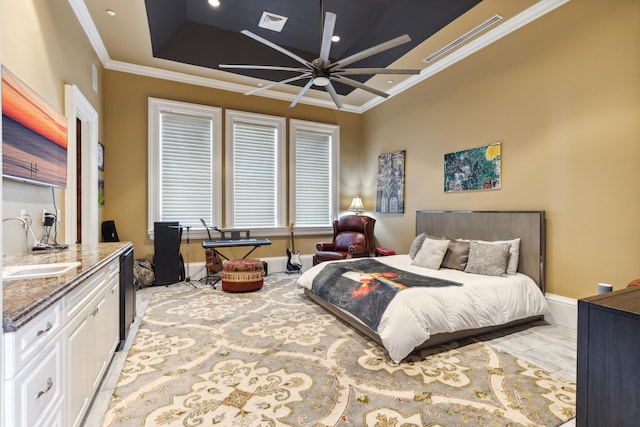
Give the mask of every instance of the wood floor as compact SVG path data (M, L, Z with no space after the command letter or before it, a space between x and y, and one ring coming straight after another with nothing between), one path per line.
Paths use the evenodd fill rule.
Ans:
M577 339L576 330L547 323L542 320L534 323L484 335L479 338L496 348L531 362L548 371L570 381L576 382L576 367ZM158 287L141 289L137 294L137 316L132 326L126 343L123 349L115 354L108 371L104 378L100 388L84 421L83 427L101 427L103 417L107 409L131 344L141 321L151 294L156 291ZM562 425L562 427L574 427L575 419ZM283 279L287 277L283 274Z

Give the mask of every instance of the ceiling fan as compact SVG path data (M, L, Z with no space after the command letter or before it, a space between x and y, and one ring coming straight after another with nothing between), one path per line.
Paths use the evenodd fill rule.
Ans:
M243 65L219 64L219 68L290 71L302 74L264 86L246 93L245 95L250 95L273 88L273 87L305 79L309 80L289 106L293 108L313 85L319 88L324 88L330 95L338 109L344 108L333 86L331 81L339 82L352 87L361 89L385 98L389 97L387 93L361 83L345 76L351 75L386 74L419 74L421 70L413 69L359 68L344 68L348 65L408 42L412 39L406 34L364 50L334 62L330 61L329 56L337 15L327 11L324 22L319 57L313 60L309 61L282 47L247 30L242 30L241 33L292 58L305 67L295 67L260 65Z

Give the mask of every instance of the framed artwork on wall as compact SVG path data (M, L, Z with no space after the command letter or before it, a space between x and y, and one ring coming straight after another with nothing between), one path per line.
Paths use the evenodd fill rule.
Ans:
M405 171L405 162L406 150L383 154L378 157L377 189L376 212L389 213L404 213L404 193Z
M497 142L492 144L456 152L450 153L444 155L444 193L453 192L483 190L493 190L500 189L501 185L501 143Z
M99 178L98 181L98 202L99 206L104 206L105 202L104 182L104 180Z
M2 175L20 181L62 188L66 187L67 161L67 119L24 83L3 66L1 69L2 79Z
M100 171L104 171L104 146L102 143L98 142L98 168Z

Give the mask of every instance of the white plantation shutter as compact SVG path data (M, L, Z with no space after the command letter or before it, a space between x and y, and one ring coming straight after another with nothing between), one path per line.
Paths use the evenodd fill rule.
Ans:
M221 216L220 211L222 173L221 156L221 112L220 108L149 98L149 205L148 228L151 232L154 221L177 221L183 226L203 229L200 219L204 219L209 226L219 224Z
M233 181L234 207L234 227L276 227L277 178L276 171L277 164L276 129L270 126L236 123L234 127L234 170Z
M227 190L227 224L228 228L255 229L274 228L284 225L285 184L286 174L284 162L284 118L229 111L227 111L227 131L231 130L227 140Z
M161 113L160 118L160 131L161 135L160 162L161 187L160 202L160 220L165 221L178 221L184 226L200 227L200 217L212 223L213 187L213 173L212 120L208 118L197 117L171 113Z
M307 227L324 227L331 226L333 219L337 216L338 186L338 152L339 128L335 126L296 120L292 120L290 131L292 139L291 155L292 159L291 170L291 191L293 202L291 215L296 228Z
M331 180L331 139L329 135L299 130L295 137L296 148L295 169L296 184L295 189L295 201L296 223L297 227L310 226L323 226L331 223L332 217L331 207L332 203Z

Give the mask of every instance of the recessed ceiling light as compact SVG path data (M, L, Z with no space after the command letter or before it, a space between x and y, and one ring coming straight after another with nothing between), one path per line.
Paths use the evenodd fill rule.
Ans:
M106 13L107 15L112 16L110 17L116 16L116 12L114 10L108 9L107 8Z
M334 42L339 42L340 40L340 36L336 35L333 35L331 39L333 43Z
M387 80L388 85L389 84L391 84L395 81L391 80Z
M220 4L220 0L209 0L208 3L213 7L219 7L221 3Z

